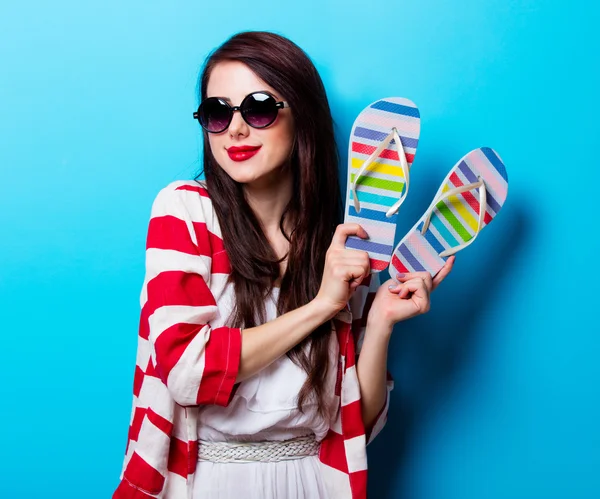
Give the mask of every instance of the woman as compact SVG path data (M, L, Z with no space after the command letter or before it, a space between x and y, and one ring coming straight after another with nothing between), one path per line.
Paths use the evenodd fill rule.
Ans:
M178 181L166 186L154 201L147 239L147 272L141 298L142 307L132 416L122 480L113 497L118 498L360 498L366 497L366 445L384 425L391 382L386 382L387 347L394 324L429 310L429 293L451 270L453 257L433 281L428 273L408 274L379 287L376 273L370 277L368 254L343 248L347 236L369 237L359 225L339 224L342 206L338 180L338 161L329 106L322 81L307 55L289 40L267 32L247 32L232 37L208 57L200 79L200 106L196 116L204 130L204 182Z

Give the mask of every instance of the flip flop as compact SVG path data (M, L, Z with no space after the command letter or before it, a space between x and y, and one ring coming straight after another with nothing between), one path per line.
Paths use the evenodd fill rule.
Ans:
M344 223L359 223L369 235L369 239L365 240L355 236L347 237L346 248L361 250L369 253L372 274L387 268L393 251L398 211L407 196L410 182L409 173L417 148L420 130L420 113L415 104L406 98L391 97L374 102L363 110L355 120L350 137L348 160L348 179Z
M448 257L462 250L474 242L481 230L493 220L505 202L508 188L508 178L505 166L496 152L492 148L484 147L472 151L463 157L451 170L438 190L433 201L422 217L399 243L395 249L389 268L390 277L394 280L397 273L428 271L433 277L441 269Z

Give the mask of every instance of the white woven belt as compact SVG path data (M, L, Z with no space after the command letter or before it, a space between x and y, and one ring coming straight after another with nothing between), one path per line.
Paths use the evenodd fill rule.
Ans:
M237 442L217 442L199 441L199 460L222 463L274 462L297 459L318 454L320 443L316 441L314 434L309 436L305 436L283 441Z

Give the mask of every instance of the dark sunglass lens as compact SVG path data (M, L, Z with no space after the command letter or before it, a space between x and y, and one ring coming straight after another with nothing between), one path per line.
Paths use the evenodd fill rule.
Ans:
M249 96L245 99L242 107L242 111L247 122L252 126L258 128L262 128L271 125L277 116L278 109L277 109L275 99L270 95L261 93L257 93Z
M223 102L216 98L208 98L201 104L199 115L200 121L203 127L210 132L219 132L223 131L228 127L231 117L231 113L229 107Z

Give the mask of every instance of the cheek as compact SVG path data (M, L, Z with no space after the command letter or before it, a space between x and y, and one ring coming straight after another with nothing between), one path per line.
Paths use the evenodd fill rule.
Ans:
M224 140L220 137L213 134L208 134L208 144L213 155L220 163L219 159L225 154L224 145Z
M291 152L294 139L293 133L293 128L287 124L279 129L277 134L273 140L273 147L276 153L279 158L285 158L289 156Z
M208 144L210 147L211 151L213 151L213 154L216 149L218 140L216 140L215 136L211 134L208 134Z

